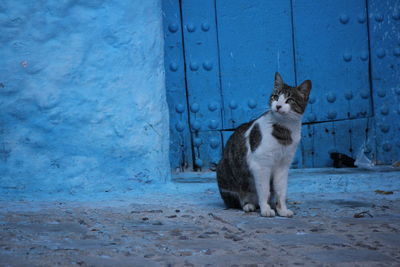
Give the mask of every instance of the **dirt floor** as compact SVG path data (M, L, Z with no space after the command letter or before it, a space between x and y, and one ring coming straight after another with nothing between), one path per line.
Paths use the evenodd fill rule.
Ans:
M99 198L92 200L79 200L79 197L72 200L4 200L0 202L0 266L225 266L400 266L400 202L399 191L332 193L292 193L288 199L289 206L295 213L294 218L265 218L256 213L248 213L224 208L215 183L199 184L173 184L166 190Z

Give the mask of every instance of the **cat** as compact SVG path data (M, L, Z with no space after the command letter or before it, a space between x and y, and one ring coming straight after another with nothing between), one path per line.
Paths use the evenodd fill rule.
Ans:
M224 149L222 157L217 166L217 180L220 193L225 205L229 208L240 208L247 212L255 211L258 206L262 216L271 217L275 216L275 208L278 215L285 217L293 217L293 212L287 208L286 203L288 171L301 137L301 122L308 100L312 85L310 80L305 81L295 88L285 84L280 74L276 71L273 91L269 100L270 110L254 120L240 125L230 137ZM272 200L276 197L276 203Z

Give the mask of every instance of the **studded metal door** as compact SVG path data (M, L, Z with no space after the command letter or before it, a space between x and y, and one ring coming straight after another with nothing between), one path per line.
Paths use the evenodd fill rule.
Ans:
M383 1L379 0L368 0L369 20L369 28L371 44L371 66L373 95L375 111L374 115L375 125L375 140L370 149L376 153L378 162L389 164L396 162L400 162L400 0Z
M170 111L170 128L171 166L173 170L214 169L219 159L222 149L222 143L221 130L223 126L221 110L222 106L218 54L218 42L216 28L215 2L211 0L203 1L189 1L163 0L163 7L165 42L165 50L166 82L168 102Z
M221 154L222 144L220 131L223 127L221 109L223 104L221 97L220 79L218 53L218 43L215 8L215 2L212 0L204 0L200 1L182 1L181 5L183 32L184 48L186 63L186 72L190 126L192 136L194 165L195 169L206 168L215 168Z
M303 119L304 123L301 149L303 166L312 167L321 167L331 165L330 152L338 152L355 157L357 152L366 140L366 132L369 128L368 119L372 115L369 67L369 46L366 0L298 1L294 0L292 5L294 42L297 82L310 78L313 83L313 87L308 107Z
M301 144L292 167L318 167L331 166L330 153L336 151L355 158L361 148L371 157L389 162L399 153L398 135L399 127L390 127L388 120L394 119L389 111L393 101L397 101L400 91L394 87L399 84L398 66L399 62L398 1L358 0L313 1L297 0L277 0L273 1L257 0L164 0L164 26L166 38L166 76L171 122L171 165L175 169L213 170L220 157L223 145L235 127L262 114L266 109L273 82L274 72L279 71L288 84L294 85L311 78L313 85L309 106L304 118ZM397 140L398 145L385 141L387 136ZM386 55L388 49L381 46L391 47L394 55ZM378 102L380 106L378 115L376 106ZM385 69L390 64L391 70Z
M167 100L170 113L170 157L171 167L173 171L184 171L192 168L192 144L188 124L189 117L188 116L185 69L185 63L183 47L180 5L179 1L173 0L163 0L163 18L165 49L165 54L164 59L165 63L166 81Z

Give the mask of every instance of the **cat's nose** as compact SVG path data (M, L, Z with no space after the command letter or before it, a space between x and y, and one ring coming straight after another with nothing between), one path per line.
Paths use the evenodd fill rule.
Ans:
M280 105L276 105L276 109L278 110L283 106Z

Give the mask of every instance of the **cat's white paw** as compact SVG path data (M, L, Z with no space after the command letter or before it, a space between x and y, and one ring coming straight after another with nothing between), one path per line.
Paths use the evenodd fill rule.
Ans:
M248 212L252 212L256 210L255 205L250 203L248 203L243 206L243 211Z
M290 210L286 208L284 209L277 209L277 212L279 216L284 217L292 217L294 213Z
M274 217L275 215L275 211L269 207L261 209L261 216L266 217Z

